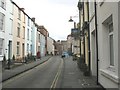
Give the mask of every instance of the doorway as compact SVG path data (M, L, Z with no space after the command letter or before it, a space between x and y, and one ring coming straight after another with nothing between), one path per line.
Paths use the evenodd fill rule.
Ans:
M8 48L8 60L9 58L12 59L12 41L9 41Z

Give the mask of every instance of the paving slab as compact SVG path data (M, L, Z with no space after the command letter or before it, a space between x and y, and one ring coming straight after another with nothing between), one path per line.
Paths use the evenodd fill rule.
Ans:
M97 90L97 89L101 90L105 90L99 85L97 85L96 80L96 78L91 76L84 76L83 73L79 68L77 64L77 61L73 61L72 58L73 60L72 55L71 57L65 58L63 59L64 63L64 68L63 73L64 73L62 77L63 78L61 82L61 87L64 88L82 88L86 89L87 88L91 88L91 90L93 89Z

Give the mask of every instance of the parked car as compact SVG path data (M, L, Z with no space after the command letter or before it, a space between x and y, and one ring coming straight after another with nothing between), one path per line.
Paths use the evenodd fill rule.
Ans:
M63 52L61 56L62 58L67 57L69 57L69 54L67 52Z

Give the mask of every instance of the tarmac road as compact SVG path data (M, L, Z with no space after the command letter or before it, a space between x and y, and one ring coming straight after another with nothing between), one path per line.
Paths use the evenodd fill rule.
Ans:
M54 88L56 87L59 76L60 76L63 63L63 59L58 56L53 56L55 57L49 58L51 59L42 64L30 70L15 77L4 82L3 84L3 88Z
M3 88L51 88L49 89L58 88L93 88L90 90L103 90L103 88L101 86L97 85L96 84L92 77L87 77L83 76L83 74L79 69L77 65L76 61L73 61L71 56L66 58L62 58L59 56L54 56L49 59L49 60L30 70L19 75L4 82L3 83Z

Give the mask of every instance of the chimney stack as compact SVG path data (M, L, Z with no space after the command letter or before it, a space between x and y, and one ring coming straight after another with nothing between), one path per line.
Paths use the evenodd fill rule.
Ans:
M26 9L24 8L19 8L23 11Z
M32 18L33 22L35 22L35 17Z

